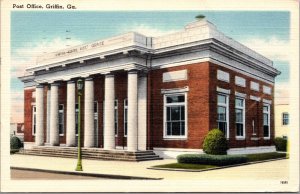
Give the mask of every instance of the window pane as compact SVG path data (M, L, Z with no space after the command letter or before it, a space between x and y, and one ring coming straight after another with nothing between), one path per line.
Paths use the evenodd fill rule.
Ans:
M264 125L268 125L268 114L264 113L263 116L263 123Z
M97 103L98 102L94 102L94 113L97 113L98 112Z
M224 107L218 106L218 120L221 121L226 121L226 108Z
M128 118L127 113L127 109L125 109L125 119L124 117L125 121L126 123L127 121L127 116Z
M75 109L78 110L79 108L78 104L75 104Z
M184 102L185 100L185 99L184 95L176 95L172 96L167 96L167 103L173 103Z
M127 122L125 122L124 127L125 130L124 133L127 137Z
M243 136L243 124L239 123L236 123L236 126L237 134L235 135L239 136Z
M226 96L222 95L218 95L218 103L221 103L226 104Z
M172 123L171 122L167 122L167 135L172 135L172 131L171 133L172 129L171 131L172 126Z
M243 110L241 109L236 109L236 122L239 123L243 123Z
M238 106L239 107L243 107L243 99L236 98L235 103L236 108Z
M227 126L226 128L227 124L226 122L218 122L218 128L224 133L225 137L226 135Z
M59 110L63 110L63 105L59 105Z
M268 106L263 106L263 110L264 112L268 112Z
M181 124L181 135L185 135L185 122L180 122Z
M264 137L268 137L269 135L269 126L265 125L264 125L263 129L264 127Z
M178 135L176 136L180 135L180 122L172 122L172 135Z
M171 119L172 121L176 120L176 121L180 120L180 106L175 106L177 107L171 107Z
M180 117L181 117L180 120L184 121L185 119L185 106L181 106L180 109L181 110Z
M170 121L171 119L171 108L169 107L167 107L167 121Z

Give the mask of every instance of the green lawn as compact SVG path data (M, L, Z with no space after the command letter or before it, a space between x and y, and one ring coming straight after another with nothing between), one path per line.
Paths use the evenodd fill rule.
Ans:
M154 166L153 167L162 168L166 168L183 169L188 169L199 170L213 168L219 166L210 165L196 164L178 163L169 163L171 164L167 164ZM285 153L281 153L273 152L271 153L264 153L254 154L250 154L244 155L248 158L248 162L253 162L266 160L280 158L286 158L287 156L287 154Z

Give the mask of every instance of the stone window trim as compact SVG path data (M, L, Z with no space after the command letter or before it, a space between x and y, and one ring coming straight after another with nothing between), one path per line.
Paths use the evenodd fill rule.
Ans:
M242 106L238 106L235 102L235 112L237 109L242 110L242 117L243 131L243 135L241 136L237 135L237 131L236 132L236 139L239 140L244 140L246 137L246 133L245 135L246 129L245 131L246 125L246 118L245 120L246 116L245 118L246 114L245 116L246 111L244 110L246 110L245 103L246 105L245 100L245 98L241 97L235 97L235 100L242 100L243 102L242 101L243 105ZM236 124L239 123L241 122L237 122L237 119L236 118ZM237 126L236 129L237 130Z
M172 91L168 93L164 93L163 99L164 97L163 115L163 139L166 140L186 140L188 136L187 137L188 131L188 99L187 90L179 92L175 92L176 90L175 88L175 91ZM167 129L166 125L167 121L167 110L166 112L167 107L171 107L169 106L184 106L185 115L184 116L184 123L185 121L184 129L184 135L167 135ZM177 96L180 95L184 95L185 102L173 103L167 104L167 97L172 96Z
M264 136L263 134L263 137L264 139L269 140L270 138L270 134L271 136L270 131L271 133L270 128L270 106L271 108L270 104L264 103L263 106L263 117L266 113L267 115L267 120L268 132L268 136ZM266 112L265 107L267 107L267 111ZM264 127L264 122L263 125ZM264 118L263 119L264 121Z
M128 127L128 119L127 121L128 117L127 119L128 113L128 99L126 99L128 98L124 99L124 108L123 112L124 110L123 116L124 114L124 128L123 126L124 130L124 135L122 136L127 137Z
M282 126L288 126L289 124L289 113L287 112L283 112L282 115Z
M226 102L227 103L223 103L217 102L217 115L218 113L218 108L221 107L225 107L226 109L226 113L225 111L226 117L226 133L225 135L227 140L228 140L230 136L229 129L229 94L227 93L217 92L217 99L219 95L224 96L225 96ZM218 118L217 117L217 126L219 122ZM230 89L229 92L230 94Z
M65 122L64 124L65 120L64 116L65 118L65 113L64 104L59 104L58 117L59 117L61 113L62 115L62 123L59 123L59 119L58 122L58 129L60 124L63 126L62 127L62 133L59 132L59 136L64 136L65 128ZM60 105L62 108L63 109L60 109Z
M36 124L36 107L34 104L32 107L32 136L35 136Z
M118 137L118 131L119 133L118 126L118 99L115 99L114 109L115 113L114 112L115 116L114 120L115 118L115 137Z

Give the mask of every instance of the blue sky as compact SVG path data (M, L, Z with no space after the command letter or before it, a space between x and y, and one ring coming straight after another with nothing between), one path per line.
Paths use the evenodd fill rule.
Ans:
M35 62L33 58L37 55L63 48L67 45L73 46L77 44L89 42L109 37L131 31L138 31L148 35L159 35L176 31L182 30L186 24L194 20L195 16L199 14L205 15L207 19L216 25L218 29L225 34L259 52L274 61L274 66L283 73L277 77L276 82L283 85L289 81L289 67L287 47L289 40L289 12L264 12L250 11L246 12L234 11L128 11L74 11L66 12L54 11L48 12L28 11L24 12L20 11L13 11L11 14L11 43L12 71L11 86L12 92L16 94L13 98L12 102L17 101L23 103L22 95L23 85L16 77L22 75L24 68ZM12 113L20 113L23 111L15 105L12 109Z

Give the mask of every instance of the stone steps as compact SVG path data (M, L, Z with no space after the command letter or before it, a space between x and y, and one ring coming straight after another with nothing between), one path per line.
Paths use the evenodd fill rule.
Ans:
M131 161L139 161L158 160L162 159L152 151L151 150L143 151L139 151L133 152L122 150L113 150L111 151L105 150L98 148L82 148L82 158L84 159L103 160L108 160ZM73 158L77 158L77 148L75 147L55 147L39 146L35 146L31 149L27 149L23 151L23 154L31 155L44 156L58 157Z

